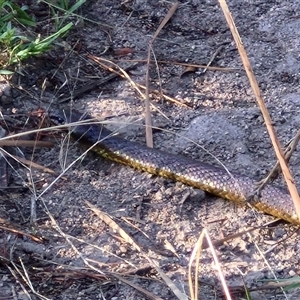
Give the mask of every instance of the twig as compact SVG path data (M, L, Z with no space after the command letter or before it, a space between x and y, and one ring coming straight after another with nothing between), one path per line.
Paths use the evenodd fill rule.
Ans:
M203 243L205 235L205 233L203 229L197 241L190 257L189 263L188 266L188 280L191 299L194 300L198 299L198 288L199 268L199 264L201 251L203 248ZM193 275L192 269L193 263L195 261L194 281L193 283L192 273Z
M92 60L100 65L101 65L102 68L106 69L123 78L125 78L129 79L129 75L125 76L124 73L125 72L120 72L111 67L106 64L103 63L103 61L108 62L111 64L115 65L113 66L119 66L112 61L104 60L103 58L94 56L92 55L88 55L88 58L92 59ZM156 93L156 94L160 93L163 98L169 101L181 106L188 107L186 104L182 103L174 98L168 96L159 91L155 90L151 90L151 93ZM133 81L132 82L134 83L133 86L136 87L146 90L146 88L145 86L140 84ZM138 88L137 90L140 95L144 100L145 98L144 94L141 94L141 92ZM149 103L156 109L157 109L153 104ZM120 67L118 68L121 70L122 70Z
M206 68L203 69L200 74L204 74L208 69L213 61L214 61L216 57L219 53L222 49L223 51L224 45L223 43L222 45L220 45L212 56L207 65Z
M1 218L0 219L0 229L3 230L8 231L20 236L26 236L26 237L31 239L36 242L41 243L42 241L42 239L36 236L29 234L22 230L18 228L20 226L11 223L11 222L5 219Z
M215 266L218 272L220 280L222 284L223 289L227 300L231 300L232 299L227 285L218 259L215 249L206 228L203 229L210 249L215 263Z
M120 276L115 273L111 273L111 275L120 281L130 286L138 291L142 294L146 296L148 298L146 299L155 300L163 300L163 298L157 296L152 293L149 292L143 288L134 283L133 282L126 279L121 276Z
M272 180L276 179L278 175L280 170L280 165L278 160L275 165L266 177L258 183L259 187L258 192L262 190L265 185L271 180ZM284 152L286 161L288 163L299 142L300 138L300 130L299 130L296 135L289 144L286 148Z
M7 166L7 162L0 150L0 188L6 188L8 185L8 181ZM0 127L0 141L1 143L1 138L5 136L7 133L7 132L1 125Z
M22 140L13 140L15 139L9 140L1 140L0 138L0 147L8 146L15 147L13 146L24 147L32 147L36 148L38 147L45 148L43 147L52 148L54 145L54 143L50 141L40 141Z
M129 234L128 235L124 229L122 229L115 221L114 222L110 216L103 212L95 206L88 201L85 201L86 205L104 222L115 231L119 233L119 234L124 240L125 241L135 248L137 251L141 252L141 248L140 247L133 239Z
M150 42L149 41L148 50L147 62L146 81L146 90L145 97L146 95L145 106L145 114L146 136L146 140L147 146L153 148L153 141L152 126L150 110L149 89L149 74L151 55L152 47L155 40L158 35L162 29L172 16L176 10L179 5L179 4L178 0L171 8L159 26Z
M111 73L113 74L110 74L104 78L97 80L83 86L77 90L75 90L72 96L73 100L74 99L78 97L87 92L89 92L98 87L118 77L118 74ZM68 101L71 99L71 96L69 96L58 100L58 101L60 104ZM138 65L138 63L134 63L136 64L133 64L124 68L126 71L130 70L134 68ZM92 55L88 55L88 57L92 58Z
M219 67L215 67L199 64L187 63L172 61L167 61L157 60L157 63L165 64L178 65L188 67L200 68L209 70L213 71L232 72L242 71L242 69L240 68L229 68ZM115 61L122 62L139 62L144 63L148 61L146 60L140 59L136 59L124 60L120 59ZM151 62L153 62L152 59Z

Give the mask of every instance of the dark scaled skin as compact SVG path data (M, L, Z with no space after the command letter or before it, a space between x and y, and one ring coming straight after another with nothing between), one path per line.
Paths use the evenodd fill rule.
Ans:
M226 199L245 204L246 200L253 194L257 187L254 180L246 176L227 171L223 168L216 167L202 162L178 155L174 155L155 149L150 148L114 135L108 130L100 124L87 124L75 126L70 125L70 132L73 137L89 145L94 145L92 150L104 157L113 161L127 165L136 169L167 178L172 179L205 191ZM249 203L258 210L282 219L296 225L300 224L294 209L294 205L289 193L272 184L265 187L261 192L259 197L252 198ZM83 120L88 120L92 118L77 111L68 109L66 110L58 110L49 112L50 119L59 124L66 124L73 123Z

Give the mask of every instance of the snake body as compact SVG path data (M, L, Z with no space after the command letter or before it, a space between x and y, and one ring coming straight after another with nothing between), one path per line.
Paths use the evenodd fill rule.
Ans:
M94 145L92 150L106 158L119 163L124 164L136 169L184 183L223 198L239 203L246 204L247 199L256 190L255 180L243 175L228 171L224 169L182 156L170 154L156 149L149 148L138 143L133 142L114 135L106 128L98 124L89 124L77 125L71 124L83 120L88 120L92 118L87 115L83 117L82 113L74 110L59 110L49 113L51 119L59 124L70 124L70 132L73 137L91 146ZM272 184L268 184L261 192L259 197L254 197L250 202L252 206L261 211L300 226L300 222L295 212L293 202L288 192Z

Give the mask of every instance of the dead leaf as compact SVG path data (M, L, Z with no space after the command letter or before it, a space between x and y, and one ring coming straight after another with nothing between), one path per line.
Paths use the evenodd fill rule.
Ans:
M131 48L119 48L121 49L116 49L114 52L114 56L119 57L128 56L126 55L130 54L134 53L134 50Z
M197 70L197 68L193 66L187 66L186 68L180 76L180 78L181 78L187 74L190 73L195 73Z

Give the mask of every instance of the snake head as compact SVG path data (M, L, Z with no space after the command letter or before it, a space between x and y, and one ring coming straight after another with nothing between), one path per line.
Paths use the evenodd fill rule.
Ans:
M67 108L68 109L52 109L48 111L48 115L50 119L53 124L58 125L62 125L66 124L79 122L79 121L92 119L91 117L86 115L87 114L83 114L76 110Z
M67 108L67 109L54 109L48 111L48 115L52 123L58 126L61 125L66 125L65 128L70 131L72 136L78 139L81 139L85 141L90 143L94 143L98 141L102 137L108 136L111 132L100 125L95 123L95 119L90 116L90 115L82 113L76 110Z

